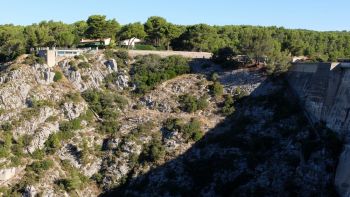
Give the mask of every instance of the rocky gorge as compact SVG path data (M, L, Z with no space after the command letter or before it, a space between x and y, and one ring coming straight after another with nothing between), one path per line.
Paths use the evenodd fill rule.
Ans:
M334 185L334 178L342 145L341 138L322 124L311 124L291 93L283 76L270 77L260 68L226 70L209 61L196 61L177 56L163 57L148 55L131 58L123 51L107 51L90 53L62 60L53 68L34 62L28 62L29 57L25 55L0 67L0 196L228 196L314 196L322 192L326 196L337 195Z

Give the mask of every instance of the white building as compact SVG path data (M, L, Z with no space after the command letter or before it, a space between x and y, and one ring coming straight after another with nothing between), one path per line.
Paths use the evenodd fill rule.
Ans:
M109 46L111 43L111 38L104 38L102 39L81 39L80 42L81 45L86 45L101 46Z
M77 49L59 49L53 48L51 49L47 47L45 48L39 48L37 49L37 53L39 57L43 57L46 61L47 65L51 67L55 66L57 62L67 57L73 57L81 54L85 52L91 51L91 48Z
M131 38L126 40L120 41L120 45L123 46L127 46L129 47L130 45L133 49L135 46L135 44L142 42L141 40L135 37Z

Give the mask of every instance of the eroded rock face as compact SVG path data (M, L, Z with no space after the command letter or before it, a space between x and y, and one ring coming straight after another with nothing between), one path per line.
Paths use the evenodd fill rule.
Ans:
M53 80L55 75L55 74L51 68L50 68L46 65L35 64L33 67L33 68L36 72L35 71L36 80L39 84L46 85L48 85L54 82Z
M28 120L28 119L23 122L19 127L15 128L14 133L17 136L26 134L30 135L34 134L35 130L39 128L39 126L47 120L47 118L48 118L55 114L56 110L53 109L49 107L44 107L42 108L41 108L39 113L38 116L35 116Z
M12 84L6 87L0 89L0 107L3 109L9 109L7 110L14 109L22 108L25 106L25 102L31 87L29 84L24 83L22 84Z
M76 103L70 102L68 103L64 103L63 106L63 111L66 117L70 120L74 119L80 116L86 109L86 104L82 103Z
M43 148L46 141L49 137L52 134L58 131L59 130L59 126L58 123L50 123L42 126L37 130L33 136L33 138L30 145L27 150L29 153L33 153L35 150Z
M92 162L85 166L84 167L82 170L85 176L90 177L92 176L100 170L102 162L102 159L98 158L93 158L93 162Z

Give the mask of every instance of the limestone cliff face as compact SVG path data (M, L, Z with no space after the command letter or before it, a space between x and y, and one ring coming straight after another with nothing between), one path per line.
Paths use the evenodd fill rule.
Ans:
M350 135L350 119L349 115L350 111L350 69L347 68L348 64L317 63L319 64L297 64L293 65L288 75L288 81L291 87L300 99L301 102L310 119L314 122L325 122L329 128L346 136ZM350 161L349 140L347 144L339 160L335 180L335 184L338 191L341 196L349 196L350 192Z

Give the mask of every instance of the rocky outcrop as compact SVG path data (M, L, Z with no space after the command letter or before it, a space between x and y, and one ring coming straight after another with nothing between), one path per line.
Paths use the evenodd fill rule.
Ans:
M15 176L18 171L18 168L9 168L5 169L0 169L0 184L6 181L7 181Z
M51 68L46 65L35 64L33 67L33 68L36 72L35 73L36 81L40 84L44 85L48 85L54 82L53 80L55 75L55 72L53 72L52 68Z
M33 135L38 128L50 117L54 115L56 112L56 110L52 108L48 107L42 107L44 108L40 108L40 110L37 116L35 116L30 119L26 119L21 125L16 128L15 127L14 134L17 136L26 134L29 135Z
M116 85L118 88L118 89L122 90L128 87L129 87L129 83L130 79L128 73L125 71L120 71L118 74L116 81Z
M117 64L116 60L112 59L111 60L107 60L104 64L106 65L110 72L116 72L118 71Z
M38 193L37 189L33 186L26 186L24 190L24 192L22 196L25 197L36 197Z
M79 103L67 102L62 105L62 108L63 112L68 119L71 120L77 118L85 111L87 107L85 103Z
M38 149L42 149L43 148L46 141L49 137L52 134L58 131L59 130L59 126L58 123L48 123L43 125L38 129L37 130L33 136L32 141L31 141L29 146L27 149L28 152L31 153Z
M0 108L3 109L7 110L14 109L20 109L24 107L25 105L26 99L30 90L31 90L31 86L29 84L25 83L19 84L21 83L16 83L18 84L11 84L0 89Z

